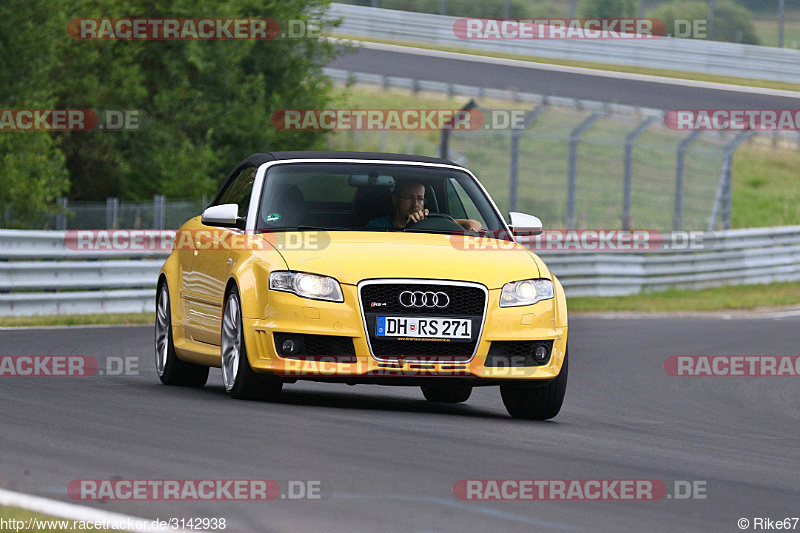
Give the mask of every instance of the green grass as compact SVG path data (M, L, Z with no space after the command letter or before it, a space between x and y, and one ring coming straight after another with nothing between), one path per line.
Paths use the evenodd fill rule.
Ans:
M362 37L334 34L333 37L358 41L381 43L435 50L533 62L539 63L591 69L683 79L754 87L796 91L800 91L800 84L768 80L753 79L685 71L622 65L575 60L561 59L527 55L505 53L461 47L444 46L431 43L425 43L369 37ZM785 42L788 46L793 41L786 34ZM771 42L777 42L777 29L775 36ZM767 42L768 35L763 41Z
M771 12L757 14L758 19L753 21L756 32L762 45L769 46L777 46L779 27L777 17L777 11L776 9ZM784 48L796 48L800 47L800 10L796 9L787 9L785 13L784 36Z
M25 522L25 527L18 529L6 527L5 530L13 531L18 530L33 533L59 533L81 531L85 531L85 529L81 529L81 523L77 524L77 529L72 526L76 522L70 519L65 519L54 517L47 515L14 507L0 506L0 517L4 520L15 520ZM28 521L33 518L42 521L54 521L57 523L43 524L39 523L30 528L27 527ZM92 528L92 531L114 531L105 529L96 529ZM58 527L62 523L66 523L66 528ZM45 527L51 525L56 527Z
M800 283L776 283L767 285L730 286L697 290L684 290L672 289L661 292L619 297L582 297L568 298L568 312L628 311L661 312L740 310L751 310L756 308L795 305L800 305Z
M111 313L107 314L67 315L13 317L4 316L0 316L0 327L19 327L52 326L95 325L101 325L112 324L116 325L127 324L154 324L155 320L155 313Z
M797 173L800 168L800 150L776 150L771 148L750 146L745 145L736 152L734 159L732 209L732 227L737 228L758 227L800 224L800 180Z
M800 162L800 152L793 147L745 143L735 153L733 175L732 228L800 225L800 180L796 177ZM584 112L552 107L540 116L535 126L521 142L520 167L519 210L538 214L549 228L556 229L565 218L565 190L569 131L588 115ZM620 228L624 143L625 136L636 124L634 120L603 116L585 135L579 153L577 212L579 226ZM634 186L632 193L632 217L635 228L671 229L673 209L676 149L684 134L655 125L638 139L633 155ZM685 163L684 228L705 229L714 199L722 163L720 152L722 142L714 136L704 134L693 145ZM507 135L477 136L460 134L451 139L451 149L467 156L467 164L479 177L503 212L508 207L509 139ZM466 97L447 98L437 93L413 93L397 89L381 90L369 85L337 89L340 108L393 108L456 109L461 107L470 99ZM438 156L440 132L366 132L335 132L329 139L330 149L399 152ZM533 107L528 105L481 99L482 104L501 109Z

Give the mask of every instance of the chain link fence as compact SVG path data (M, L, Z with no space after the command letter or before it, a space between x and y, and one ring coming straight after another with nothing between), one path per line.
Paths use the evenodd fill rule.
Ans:
M443 154L467 166L481 178L502 210L527 212L540 217L551 228L572 228L726 229L730 229L730 186L733 151L749 135L729 133L683 133L668 129L659 117L613 115L597 111L573 109L545 104L527 112L524 129L461 131L450 131ZM478 106L489 117L494 110Z
M69 201L65 198L59 198L54 215L41 214L34 223L29 222L24 229L51 230L95 229L177 229L189 219L199 215L208 203L208 199L167 199L162 195L156 195L152 202L133 202L121 201L117 198L109 198L104 202ZM18 227L14 211L6 206L3 210L3 227L10 228Z

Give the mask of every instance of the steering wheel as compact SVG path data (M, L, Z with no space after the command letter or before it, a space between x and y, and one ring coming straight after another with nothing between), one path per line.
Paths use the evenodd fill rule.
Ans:
M465 229L452 217L443 213L430 213L419 221L410 223L405 226L405 229L420 230L458 231L462 231Z

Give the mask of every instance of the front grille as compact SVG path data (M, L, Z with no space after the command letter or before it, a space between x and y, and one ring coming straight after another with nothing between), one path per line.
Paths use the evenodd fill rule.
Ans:
M463 362L471 359L479 340L486 304L486 290L476 285L421 283L399 281L388 283L369 283L360 287L362 309L372 354L380 359L389 360L399 357L413 356L421 361L440 361ZM471 320L472 339L468 340L398 340L375 337L377 316L388 316L408 317L442 317L465 318ZM406 307L400 304L399 297L403 291L444 292L450 298L447 307Z
M542 363L537 362L533 355L535 348L543 344L551 355L553 340L540 341L532 340L530 341L492 341L485 363L485 367L519 367L540 366L549 362L549 354L547 360Z
M369 284L361 287L361 297L365 312L400 313L407 315L456 316L483 315L485 304L485 294L482 289L471 286L424 284ZM399 302L399 296L402 291L445 292L451 301L446 308L409 308L402 306ZM387 304L373 307L372 303Z

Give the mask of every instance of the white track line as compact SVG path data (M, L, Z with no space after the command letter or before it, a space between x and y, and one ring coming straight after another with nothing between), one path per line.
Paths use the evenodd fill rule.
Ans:
M347 41L359 44L364 48L375 50L447 59L451 59L506 66L586 75L592 76L671 85L771 96L794 98L800 98L800 92L713 82L611 71L596 69L558 65L519 60L419 48L414 47L352 40L348 39L330 39L334 41Z
M135 522L140 521L152 525L153 519L140 518L122 514L114 513L80 505L44 498L7 490L0 488L0 505L15 507L63 519L90 522L100 522L115 523L119 525L118 530L141 532L188 532L182 529L156 529L149 527L134 529L125 527L129 521Z
M84 325L68 325L46 326L22 326L0 327L0 331L29 330L41 329L54 330L58 330L63 329L70 330L74 329L103 328L154 328L153 324L88 324Z

